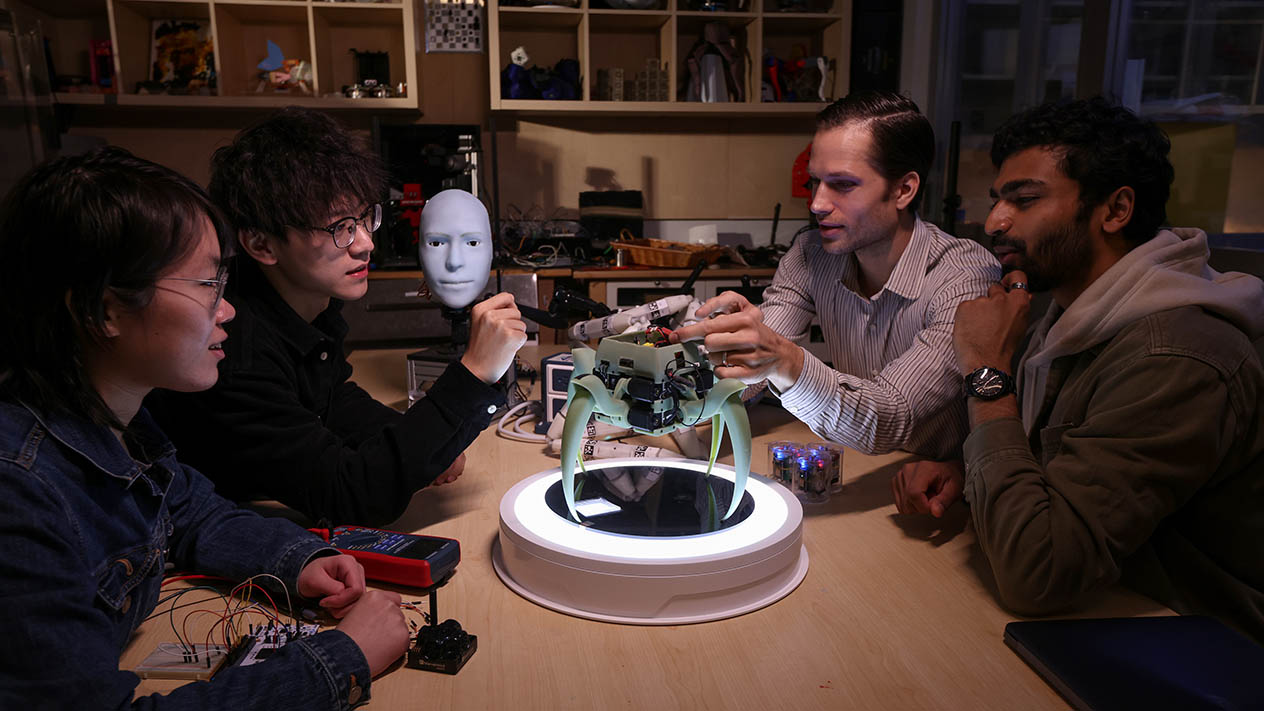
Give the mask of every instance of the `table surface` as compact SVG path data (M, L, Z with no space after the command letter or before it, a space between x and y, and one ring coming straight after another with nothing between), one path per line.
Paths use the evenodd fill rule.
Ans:
M456 538L462 545L462 561L451 583L439 591L439 618L455 618L480 641L476 654L455 677L399 667L373 681L370 709L489 709L770 709L898 708L903 709L1066 709L1066 703L1002 642L1004 624L1017 618L999 606L990 570L978 547L965 506L953 506L943 519L896 515L889 481L908 455L867 456L848 450L843 457L843 489L826 504L805 506L803 539L811 559L807 577L793 593L769 607L731 619L686 626L624 626L570 617L525 601L502 584L491 566L491 551L498 534L498 505L505 492L522 478L559 465L537 445L498 438L493 425L470 447L464 475L456 483L418 492L405 515L390 528ZM354 380L384 402L401 408L405 403L405 349L353 353ZM755 472L763 471L767 443L776 440L814 441L808 429L775 405L751 407ZM1171 614L1165 607L1116 585L1068 616L1122 616ZM143 625L125 651L120 668L133 667L160 642L174 641L164 615ZM167 692L181 682L143 679L138 693ZM527 347L522 358L538 363L538 349ZM732 463L727 447L721 461Z

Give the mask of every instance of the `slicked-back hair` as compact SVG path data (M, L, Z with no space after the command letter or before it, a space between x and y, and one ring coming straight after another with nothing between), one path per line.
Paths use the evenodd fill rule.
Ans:
M285 242L288 227L323 227L336 210L355 208L345 201L373 204L381 200L386 190L386 172L379 158L356 136L322 112L289 105L238 133L230 145L220 148L213 154L209 193L239 231L259 232Z
M60 158L36 167L21 179L0 204L0 264L5 265L5 276L0 281L0 399L19 400L44 413L72 413L103 425L124 429L90 382L84 363L89 348L105 344L105 294L110 291L126 309L142 309L151 301L158 278L196 250L203 220L211 220L222 252L227 257L235 238L231 227L200 186L170 169L136 157L119 147L106 147L87 154Z
M1095 98L1041 105L1012 116L996 130L991 150L991 160L998 169L1008 157L1032 147L1046 148L1060 153L1059 169L1080 186L1080 214L1087 214L1120 187L1130 186L1136 194L1132 218L1122 232L1131 248L1151 239L1166 220L1165 208L1175 171L1169 159L1170 140L1153 121L1142 119L1125 108L1113 105L1100 96Z
M915 172L919 178L919 188L908 207L912 212L917 210L927 183L927 175L934 158L935 146L934 132L930 123L911 99L898 93L882 91L864 91L852 93L834 102L817 114L815 131L819 132L855 123L868 127L871 136L870 165L891 184L910 172Z

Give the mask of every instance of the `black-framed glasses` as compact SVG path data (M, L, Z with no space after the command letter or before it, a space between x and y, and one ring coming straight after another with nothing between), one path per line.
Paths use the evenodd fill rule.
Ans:
M382 224L382 207L380 203L371 204L359 217L345 217L326 227L308 227L311 229L324 231L330 234L336 247L340 249L346 249L351 245L355 237L357 225L363 226L368 233L374 233Z
M225 262L220 266L214 279L203 279L167 276L168 277L159 277L159 280L173 280L194 283L213 289L213 298L210 309L213 314L216 311L223 297L228 281L228 274L227 263Z

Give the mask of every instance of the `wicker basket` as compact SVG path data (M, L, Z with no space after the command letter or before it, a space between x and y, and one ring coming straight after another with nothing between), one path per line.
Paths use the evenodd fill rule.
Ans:
M676 268L692 268L703 258L708 249L707 245L697 245L647 238L636 238L616 241L612 246L626 251L632 263L641 265Z

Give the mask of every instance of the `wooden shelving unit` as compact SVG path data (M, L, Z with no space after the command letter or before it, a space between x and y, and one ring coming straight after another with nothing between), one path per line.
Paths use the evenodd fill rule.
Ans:
M350 99L343 97L317 97L301 94L280 94L229 96L223 95L201 96L154 94L112 94L69 92L58 92L54 95L58 103L72 105L182 108L201 108L264 109L295 105L318 109L418 109L417 100L411 97L379 99Z
M75 0L57 13L48 34L56 38L64 32L74 42L82 42L83 26L92 26L98 36L105 28L112 43L116 93L60 92L55 97L63 104L213 108L266 108L295 104L327 109L417 109L419 91L413 2L335 2L316 0ZM194 18L209 22L212 36L217 86L210 95L136 94L137 83L149 78L153 20ZM388 52L392 87L404 82L408 93L405 97L348 99L340 94L341 87L355 82L355 65L350 50ZM258 63L264 58L268 39L278 43L287 59L305 59L312 67L312 93L259 91Z
M492 110L529 114L578 115L618 114L623 115L690 114L740 116L813 114L825 106L818 102L770 102L761 100L762 58L766 49L784 59L797 51L806 51L807 56L824 56L834 60L827 87L827 99L839 98L848 91L851 0L835 0L828 12L779 12L776 0L749 0L754 6L744 12L706 12L685 9L685 0L661 0L661 8L641 10L607 9L600 0L583 0L578 7L540 6L502 6L498 0L489 0L488 17L489 72ZM706 23L724 22L738 42L739 51L746 59L745 73L746 101L703 103L681 100L679 88L689 79L684 60ZM510 61L510 54L517 46L524 46L535 66L550 67L563 57L579 60L583 93L579 100L532 100L503 98L501 94L501 71ZM601 101L596 98L597 69L623 68L626 83L652 58L657 59L669 74L667 101Z

